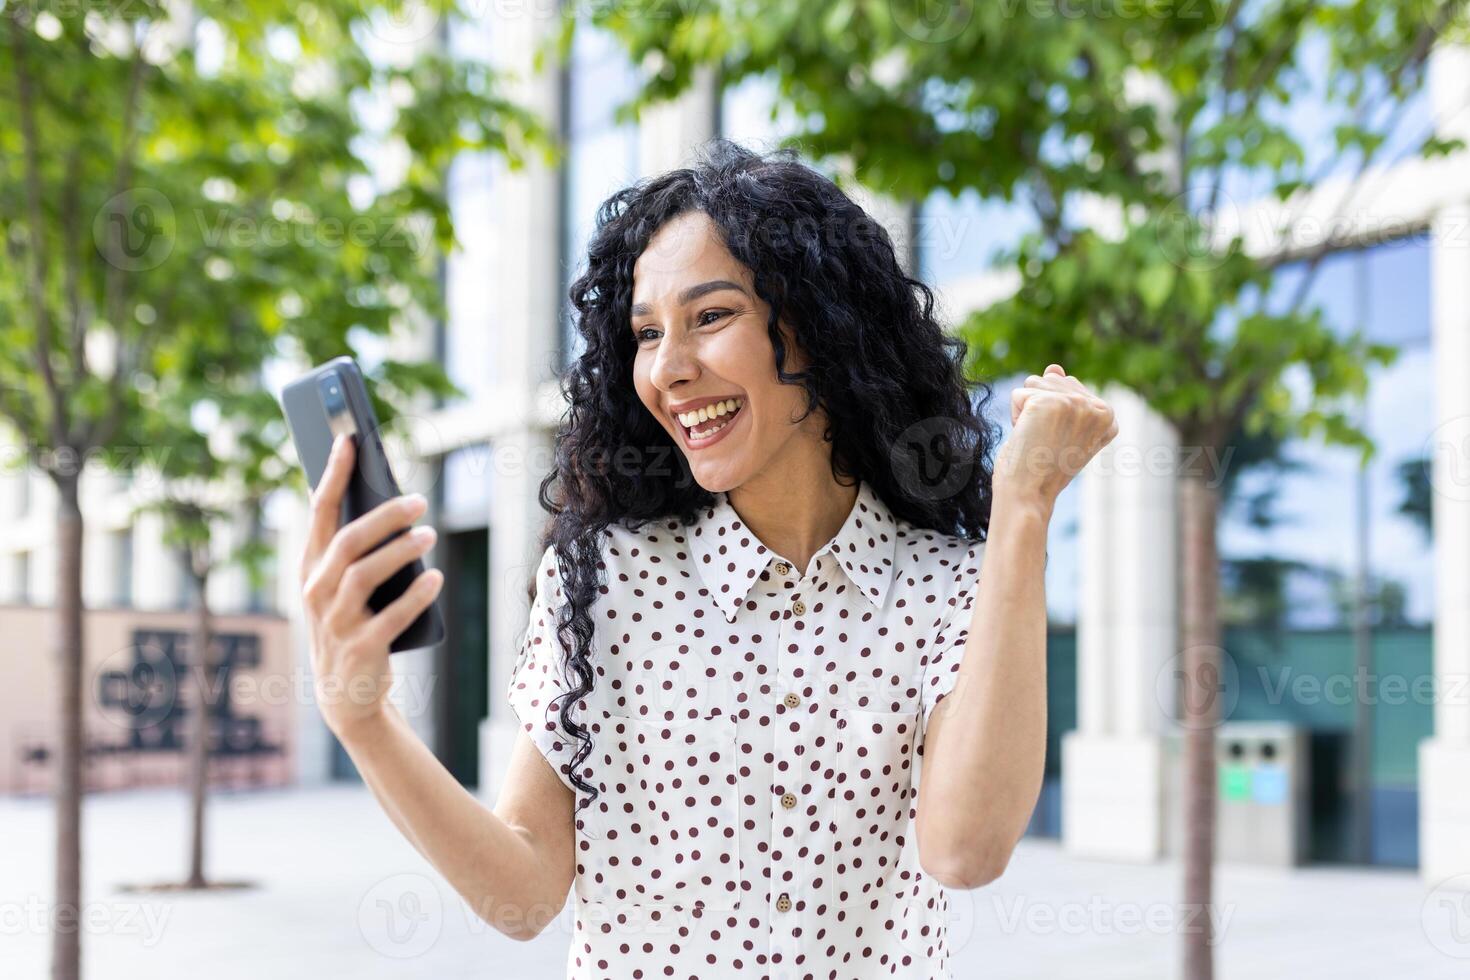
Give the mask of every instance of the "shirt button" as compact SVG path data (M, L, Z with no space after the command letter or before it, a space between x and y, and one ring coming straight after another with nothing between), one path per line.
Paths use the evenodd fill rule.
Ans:
M791 793L785 793L781 799L782 806L787 809L791 809L795 807L797 802L796 796Z
M793 611L796 616L804 615L806 611L806 607L803 601L798 599L793 605Z
M787 893L782 893L777 900L776 907L779 912L785 912L789 911L792 905L791 901Z
M787 563L783 561L775 564L775 569L778 575L784 576L790 573L792 567Z
M786 707L790 708L794 708L799 705L801 700L799 696L793 693L788 693L783 700Z

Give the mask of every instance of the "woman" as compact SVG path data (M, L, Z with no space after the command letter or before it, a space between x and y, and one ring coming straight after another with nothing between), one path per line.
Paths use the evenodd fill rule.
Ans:
M1056 495L1115 431L1111 409L1055 363L1027 379L1011 400L1012 433L989 468L996 436L977 412L990 388L963 380L964 344L940 329L929 289L903 273L887 234L834 184L781 151L761 156L719 140L697 166L665 173L615 194L601 207L584 274L570 288L585 349L563 381L570 408L557 435L556 469L540 487L550 519L533 585L530 623L506 694L522 726L493 814L457 785L386 700L387 643L433 599L443 578L434 570L376 617L363 607L373 587L434 540L426 527L369 554L367 547L422 514L423 501L395 500L337 531L338 499L351 466L351 443L338 447L314 500L313 528L302 566L317 675L337 691L363 684L368 696L324 698L322 711L391 818L482 917L515 938L535 937L575 893L568 977L947 977L944 891L979 887L1000 875L1028 822L1041 785L1045 739L1045 538Z

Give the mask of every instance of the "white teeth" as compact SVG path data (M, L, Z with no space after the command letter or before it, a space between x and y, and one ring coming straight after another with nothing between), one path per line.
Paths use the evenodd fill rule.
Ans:
M681 423L689 427L732 413L738 409L743 402L739 399L726 399L690 412L681 413L676 416Z

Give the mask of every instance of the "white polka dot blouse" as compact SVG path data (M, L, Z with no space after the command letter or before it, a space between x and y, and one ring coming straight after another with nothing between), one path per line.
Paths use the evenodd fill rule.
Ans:
M914 824L926 720L957 681L985 544L913 526L893 514L864 481L848 519L803 571L765 545L746 527L723 493L688 526L674 518L605 532L605 587L593 608L593 688L572 711L591 732L594 747L577 768L600 795L575 820L574 924L567 962L568 980L779 978L807 980L948 979L947 895L919 866ZM565 679L555 625L564 601L554 554L549 547L541 557L529 625L506 693L521 725L579 802L569 766L579 743L560 726L557 696L575 686Z

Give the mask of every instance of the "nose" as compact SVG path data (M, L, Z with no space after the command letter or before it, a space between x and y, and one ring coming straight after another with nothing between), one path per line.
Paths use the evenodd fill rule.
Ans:
M664 391L673 391L678 385L696 380L701 370L693 341L685 331L669 331L658 345L649 377L655 386Z

